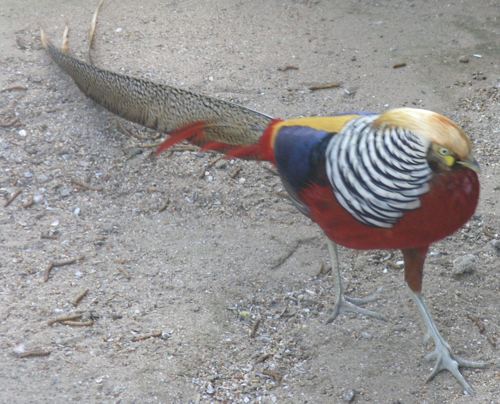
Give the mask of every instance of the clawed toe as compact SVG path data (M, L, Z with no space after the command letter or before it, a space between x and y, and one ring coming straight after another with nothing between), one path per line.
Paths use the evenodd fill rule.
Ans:
M360 304L364 304L375 300L371 297L370 300L354 298L347 297L342 294L337 297L337 299L331 315L327 321L327 323L331 323L337 318L340 313L351 312L364 315L370 317L378 319L384 321L388 320L381 314L371 310L369 310L359 306ZM357 302L362 301L359 303Z
M427 355L425 359L431 360L435 360L435 364L433 369L427 379L427 382L431 381L439 372L446 370L450 372L457 380L468 394L474 394L474 390L466 380L460 371L459 367L478 368L483 368L489 365L486 363L466 360L458 357L454 357L448 347L441 346L436 348L433 352Z

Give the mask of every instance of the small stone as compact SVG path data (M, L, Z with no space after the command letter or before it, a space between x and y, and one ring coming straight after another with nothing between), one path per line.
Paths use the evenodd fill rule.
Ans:
M453 265L453 276L456 278L462 277L464 275L470 274L474 272L476 263L476 258L473 254L469 254L458 257L454 260Z
M461 63L469 63L469 59L468 56L464 55L463 55L459 57L458 61Z
M227 161L226 159L222 159L218 161L215 164L215 168L218 169L223 169L227 168Z
M81 212L81 209L78 207L77 207L73 210L73 214L76 216L79 216Z
M19 355L20 354L24 353L26 349L25 350L25 345L23 343L19 343L21 344L16 345L13 350L15 354Z
M61 197L66 197L70 196L72 192L72 188L71 188L67 186L63 186L59 188L58 191Z
M160 337L161 339L166 340L171 338L173 334L173 331L171 330L163 330Z
M211 383L210 382L207 386L206 391L207 394L212 395L215 393L215 389Z
M371 333L364 331L362 332L361 333L361 337L368 340L371 340L373 337Z
M22 129L18 131L18 133L21 137L25 137L27 134L26 130L24 129Z
M491 243L492 246L498 257L499 255L500 257L500 240L496 239L494 240L492 240Z
M248 320L251 316L250 312L246 311L239 311L238 316L239 314L240 319L244 320Z
M114 32L119 33L123 31L123 28L119 27L114 30L116 31Z
M351 389L349 389L342 393L342 400L345 402L349 403L353 402L357 392L355 390Z
M351 97L355 96L355 95L357 91L357 87L347 87L343 89L344 93L344 96Z

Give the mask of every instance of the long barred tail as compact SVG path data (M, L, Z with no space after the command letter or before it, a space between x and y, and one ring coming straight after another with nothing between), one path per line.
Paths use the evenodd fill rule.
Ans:
M273 119L266 115L233 103L178 88L112 72L87 63L69 55L67 27L63 36L63 45L60 50L52 44L45 33L41 30L41 41L52 59L72 78L83 93L112 112L128 120L158 131L175 135L171 142L176 143L176 139L192 138L193 143L212 149L227 151L231 148L258 143L263 132Z

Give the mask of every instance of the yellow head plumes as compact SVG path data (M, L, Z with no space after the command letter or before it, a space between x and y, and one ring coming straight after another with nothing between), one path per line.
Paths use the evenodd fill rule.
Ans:
M435 112L421 109L407 108L398 108L386 112L380 115L374 122L374 126L378 127L387 126L394 126L406 129L419 136L431 142L433 150L446 166L450 167L457 163L477 171L478 167L472 156L471 143L468 137L461 128L448 118Z

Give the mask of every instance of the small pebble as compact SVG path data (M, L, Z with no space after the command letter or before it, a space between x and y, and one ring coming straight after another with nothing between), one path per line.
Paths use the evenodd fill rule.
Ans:
M13 350L15 354L21 354L25 352L25 345L23 343L19 343L21 344L16 345Z
M249 319L251 315L250 312L246 311L239 311L238 316L239 314L240 319L244 320L248 320Z
M342 394L342 400L345 402L350 403L354 400L356 395L356 391L352 389L349 389Z
M491 243L492 246L498 257L499 255L500 257L500 240L494 239L496 240L492 240Z
M211 383L209 383L206 389L206 393L210 395L213 395L215 393L215 389Z
M459 57L458 61L461 63L469 63L469 59L468 56L464 55L463 55Z
M215 164L215 168L218 169L225 169L227 166L227 161L226 159L222 159L218 161Z
M24 137L28 134L27 133L25 129L22 129L18 131L18 134L23 137Z
M454 260L453 265L453 277L458 278L464 275L473 273L475 270L476 262L476 258L473 254L469 254L458 257Z
M368 339L369 340L373 338L372 334L368 332L364 331L362 332L361 333L361 337L365 339Z
M66 197L70 196L72 192L72 188L67 186L63 186L59 188L58 191L61 197Z
M73 210L73 214L76 216L79 216L81 212L81 209L78 207L77 207Z
M119 33L123 31L123 28L119 27L114 30L116 31L114 32Z

